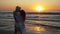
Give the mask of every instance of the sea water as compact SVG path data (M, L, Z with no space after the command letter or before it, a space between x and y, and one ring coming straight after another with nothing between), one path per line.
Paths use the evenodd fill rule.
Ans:
M26 20L25 24L26 30L26 34L60 34L60 29L58 28L50 27L49 26L53 26L60 27L60 15L58 13L57 15L51 14L35 14L31 13L33 14L28 14L28 11L26 14ZM13 12L11 11L0 11L0 34L13 34L14 32L14 24L15 24L13 16ZM41 24L44 25L48 25L48 28L47 26L41 26Z

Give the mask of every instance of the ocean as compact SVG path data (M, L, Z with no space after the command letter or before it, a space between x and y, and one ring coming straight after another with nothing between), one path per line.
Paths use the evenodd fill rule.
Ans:
M38 15L37 13L33 13L31 12L30 14L29 12L26 12L26 22L25 22L25 27L26 27L26 34L60 34L60 14L59 14L60 12L58 11L58 12L54 12L54 11L50 13L44 13L44 14L41 14L39 13ZM14 22L13 13L12 11L0 11L0 34L13 34L14 33L14 24L16 23ZM54 13L53 12L54 12Z

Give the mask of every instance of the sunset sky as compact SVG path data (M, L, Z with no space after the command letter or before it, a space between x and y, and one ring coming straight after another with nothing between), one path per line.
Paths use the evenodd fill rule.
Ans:
M21 7L21 8L25 10L29 10L34 11L35 9L35 7L39 6L44 8L44 10L60 10L60 0L0 0L0 10L14 10L15 9L15 5L16 7L17 5Z

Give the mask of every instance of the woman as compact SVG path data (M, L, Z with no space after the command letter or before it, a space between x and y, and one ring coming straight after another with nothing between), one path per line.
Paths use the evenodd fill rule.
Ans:
M25 14L24 10L21 10L21 7L17 6L16 5L16 9L13 13L15 21L15 34L17 34L17 32L20 34L26 34L25 29L25 23L24 25L25 19Z

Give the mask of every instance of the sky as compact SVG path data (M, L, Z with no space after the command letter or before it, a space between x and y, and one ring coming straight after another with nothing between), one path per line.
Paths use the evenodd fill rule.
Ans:
M30 11L34 11L35 9L34 8L38 6L40 6L44 8L46 10L60 10L60 0L0 0L0 10L15 10L15 8L17 5L21 7L22 9Z

